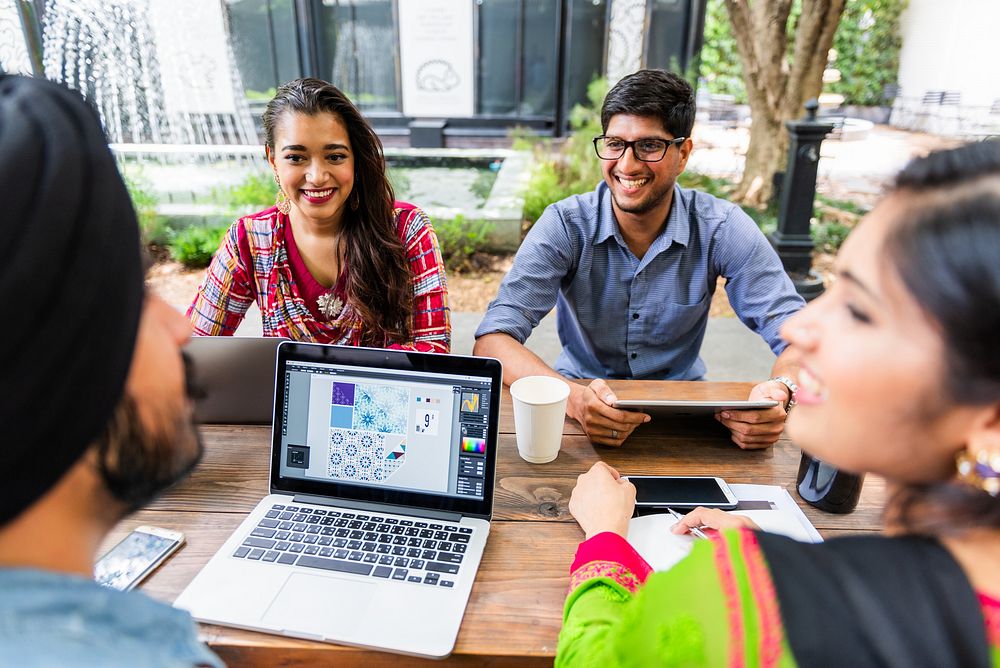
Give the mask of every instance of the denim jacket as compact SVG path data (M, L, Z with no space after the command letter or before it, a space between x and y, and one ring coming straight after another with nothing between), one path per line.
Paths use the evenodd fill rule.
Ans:
M90 580L71 575L32 569L9 569L0 569L0 666L58 666L68 668L83 666L132 666L161 667L224 666L219 658L198 640L196 627L189 613L158 602L139 592L121 592L103 587Z

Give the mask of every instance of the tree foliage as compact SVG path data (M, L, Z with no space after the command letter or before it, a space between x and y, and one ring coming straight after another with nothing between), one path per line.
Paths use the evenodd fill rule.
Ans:
M847 104L865 106L881 106L891 102L885 95L886 87L896 83L897 79L902 38L900 32L900 18L909 0L848 0L842 20L836 34L834 44L837 55L835 66L841 73L841 80L829 85L830 91L843 95Z
M841 80L828 85L829 90L845 96L845 105L876 106L892 102L884 97L886 87L896 82L901 45L900 18L909 0L847 0L843 16L835 34L833 47L837 54L834 65L841 73ZM745 103L747 99L736 43L729 23L724 0L707 0L703 47L700 53L699 75L710 93L733 95L737 103ZM801 5L797 0L792 9L793 21Z
M737 103L746 104L746 88L743 83L742 70L737 51L736 42L730 27L724 0L708 0L704 28L704 40L699 56L699 77L709 92L715 94L732 95Z

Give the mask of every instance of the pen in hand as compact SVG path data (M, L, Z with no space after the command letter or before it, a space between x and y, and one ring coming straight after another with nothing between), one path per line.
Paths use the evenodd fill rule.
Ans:
M689 529L691 534L701 539L706 539L709 537L697 527L690 527ZM679 522L683 519L683 516L673 509L668 507L667 509L674 518Z

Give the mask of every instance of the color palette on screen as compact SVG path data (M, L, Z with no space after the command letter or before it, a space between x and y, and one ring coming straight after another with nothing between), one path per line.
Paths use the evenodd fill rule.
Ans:
M478 454L484 454L486 447L486 439L470 437L463 437L461 446L463 452Z

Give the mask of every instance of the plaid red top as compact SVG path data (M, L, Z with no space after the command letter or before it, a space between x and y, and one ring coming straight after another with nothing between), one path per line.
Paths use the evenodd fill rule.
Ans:
M317 298L329 291L308 272L295 244L288 218L273 208L242 218L231 226L211 263L195 298L187 311L196 335L232 335L252 302L256 301L262 316L264 336L286 337L295 340L360 346L362 330L360 317L349 302L332 319L326 319L316 304ZM451 334L446 278L437 238L425 213L413 205L396 201L394 207L398 235L405 249L413 284L413 311L410 340L403 342L384 341L384 347L436 352L449 352ZM345 267L331 293L343 302L347 302L344 286Z

